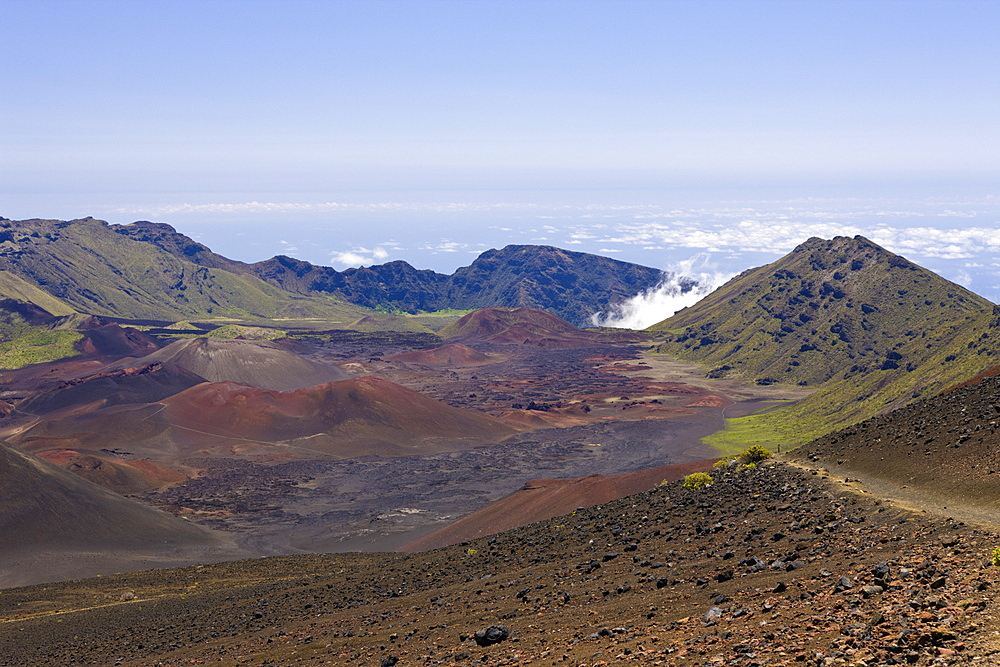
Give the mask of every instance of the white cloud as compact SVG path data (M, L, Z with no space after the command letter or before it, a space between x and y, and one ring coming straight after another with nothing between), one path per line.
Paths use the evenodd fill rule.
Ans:
M468 249L468 244L467 244L444 239L434 244L426 244L420 247L422 250L426 250L434 252L441 252L452 253Z
M349 251L335 251L330 254L330 263L343 268L352 267L370 266L374 264L383 263L389 256L389 252L380 246L370 249L362 247L353 249Z
M594 325L634 329L643 329L669 317L682 308L692 305L727 281L734 274L721 272L711 268L706 254L696 256L670 267L662 282L652 289L645 291L618 305L608 312L595 314L592 319Z
M331 254L330 260L332 264L344 267L359 267L365 265L368 259L363 255L353 252L345 251L343 252L335 252Z

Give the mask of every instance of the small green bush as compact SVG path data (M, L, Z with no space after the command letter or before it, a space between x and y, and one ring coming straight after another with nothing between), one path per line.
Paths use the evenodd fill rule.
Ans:
M1000 547L998 547L993 549L991 558L991 562L993 566L1000 566Z
M702 472L697 472L687 475L684 479L682 486L689 489L698 490L712 484L714 480L708 473Z
M740 462L744 464L755 464L765 460L771 457L772 453L761 445L751 445L739 455Z

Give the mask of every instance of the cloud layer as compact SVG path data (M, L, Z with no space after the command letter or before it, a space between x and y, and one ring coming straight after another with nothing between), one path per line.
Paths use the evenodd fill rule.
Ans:
M641 293L606 312L597 314L592 317L593 324L600 326L635 329L643 329L664 320L683 308L692 305L726 282L733 274L712 270L708 263L708 256L703 254L669 267L663 281L654 288ZM692 280L696 282L695 286L690 285Z

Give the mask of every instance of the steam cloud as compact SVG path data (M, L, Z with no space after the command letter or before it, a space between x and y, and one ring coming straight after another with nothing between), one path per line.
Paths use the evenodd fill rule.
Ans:
M599 326L635 329L643 329L669 317L682 308L692 305L713 291L735 274L708 270L708 255L701 254L669 267L664 280L654 288L642 292L604 313L598 313L591 317L593 324Z

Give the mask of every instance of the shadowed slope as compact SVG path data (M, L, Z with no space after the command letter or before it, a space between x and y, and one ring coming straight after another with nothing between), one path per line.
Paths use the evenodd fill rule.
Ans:
M665 275L661 270L596 255L537 245L510 245L503 248L486 251L468 266L460 268L451 276L414 268L406 262L398 261L340 272L282 255L250 266L254 274L285 289L305 294L320 292L337 294L354 303L372 308L388 308L412 313L450 308L463 309L494 307L529 307L547 310L575 323L585 326L593 315L659 284Z
M122 569L134 569L136 564L152 565L181 561L186 551L188 562L195 559L196 550L205 550L200 555L210 560L211 550L223 546L224 542L206 530L114 494L28 454L19 452L0 444L0 532L0 586L52 580ZM72 562L83 555L79 563ZM96 560L87 559L96 554Z
M17 412L26 415L42 415L62 410L80 411L84 406L105 407L113 405L156 402L203 382L204 378L171 363L154 362L66 381L25 399L17 404Z

